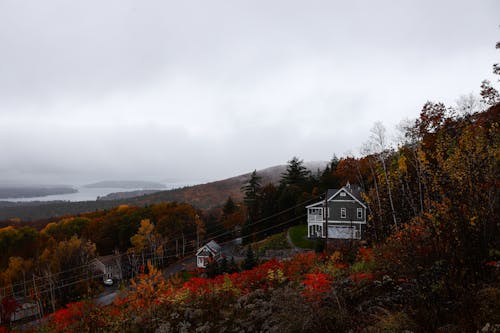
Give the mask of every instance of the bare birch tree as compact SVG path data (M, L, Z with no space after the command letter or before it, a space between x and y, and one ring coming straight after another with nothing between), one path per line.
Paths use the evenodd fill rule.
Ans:
M389 200L391 208L391 212L395 228L397 229L398 225L393 200L391 186L388 175L386 160L389 154L389 149L387 143L386 130L384 126L381 122L375 122L375 123L370 131L371 133L369 138L368 145L381 164L383 172L387 187Z

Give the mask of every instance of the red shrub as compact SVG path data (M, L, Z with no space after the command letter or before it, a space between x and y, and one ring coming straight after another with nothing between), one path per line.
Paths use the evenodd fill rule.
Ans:
M371 262L373 259L373 249L371 248L359 248L359 251L358 251L360 259L365 262Z
M56 311L52 316L53 322L55 325L57 330L61 331L67 328L77 322L83 315L83 308L85 304L84 302L77 302L73 303L66 304L66 308Z
M350 279L354 282L360 282L365 280L369 280L370 281L374 279L374 275L372 273L362 272L355 272L350 275Z
M303 281L305 286L304 295L311 300L317 300L324 294L331 290L332 277L330 275L323 273L314 273L310 274L305 274L305 278L307 279Z
M289 279L301 279L303 274L309 272L318 259L317 255L313 252L309 252L307 253L299 254L292 258L287 264L285 268L285 273Z

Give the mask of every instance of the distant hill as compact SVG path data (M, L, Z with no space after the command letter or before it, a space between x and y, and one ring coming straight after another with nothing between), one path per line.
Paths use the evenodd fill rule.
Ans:
M162 189L167 187L161 183L146 181L100 181L92 184L84 185L84 187L91 188L107 188L130 189L135 189L139 188L144 189Z
M166 191L162 191L140 197L132 198L127 201L131 204L138 205L143 205L167 201L186 202L200 208L209 208L222 205L230 195L236 201L243 201L243 194L240 188L249 180L251 172L241 175L217 181L176 189ZM263 185L270 183L277 184L286 169L286 165L279 165L257 171ZM303 164L313 172L326 168L327 162L309 162Z
M22 220L36 220L59 216L71 215L103 209L108 209L123 204L143 206L161 202L185 202L193 205L199 208L205 209L220 206L231 196L236 201L240 201L244 198L240 187L247 182L250 176L250 172L245 174L213 182L164 191L159 191L154 193L128 198L127 192L113 195L112 200L101 199L96 201L66 202L12 203L0 202L0 220L4 220L14 218L19 218ZM286 165L280 165L257 171L263 185L270 183L278 184L282 174L286 169ZM313 172L323 169L328 162L310 162L304 164Z
M99 196L97 200L119 200L132 198L147 195L161 191L159 190L135 190L137 191L132 191L114 192L100 197Z

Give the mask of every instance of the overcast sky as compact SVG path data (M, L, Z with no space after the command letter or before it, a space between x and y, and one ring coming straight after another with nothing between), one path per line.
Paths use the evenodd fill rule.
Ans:
M0 181L75 184L106 179L183 180L214 180L284 163L295 155L307 161L328 160L334 154L357 153L374 122L380 119L389 129L405 118L416 118L426 100L441 101L451 106L461 94L478 93L481 80L488 79L498 83L491 73L492 63L499 62L500 52L493 47L500 38L500 1L432 1L352 1L231 1L134 1L0 0Z

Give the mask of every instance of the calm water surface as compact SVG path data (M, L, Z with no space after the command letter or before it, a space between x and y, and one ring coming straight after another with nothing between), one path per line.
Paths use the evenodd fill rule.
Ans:
M138 190L143 190L143 188L130 189L112 188L89 188L81 186L72 186L79 191L76 193L62 194L45 196L41 197L19 198L11 198L1 199L1 201L27 202L32 201L52 201L56 200L69 201L93 201L100 197L104 196L111 193L120 192L126 192ZM165 190L183 187L186 186L194 185L194 183L165 183L166 188L158 189L159 190ZM146 189L149 190L155 190L153 189Z

